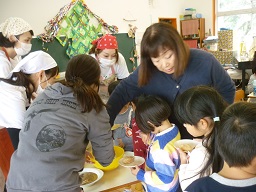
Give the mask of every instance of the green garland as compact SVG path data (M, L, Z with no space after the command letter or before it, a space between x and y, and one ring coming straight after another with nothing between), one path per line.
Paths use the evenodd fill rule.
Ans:
M105 21L92 12L82 0L75 0L61 8L58 14L51 20L50 20L45 28L46 33L43 33L37 36L37 38L43 40L43 47L45 42L46 43L52 42L55 37L59 41L62 46L65 46L68 42L68 48L66 52L69 57L73 57L75 55L83 53L88 53L91 46L91 42L98 37L98 34L113 33L117 33L119 29L115 26L111 26L104 22Z

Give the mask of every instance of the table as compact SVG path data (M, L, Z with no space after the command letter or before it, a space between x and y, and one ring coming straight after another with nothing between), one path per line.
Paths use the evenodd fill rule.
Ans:
M120 166L119 167L113 170L109 171L104 171L104 174L102 178L97 182L91 186L85 187L83 187L84 191L93 192L98 192L106 190L115 187L126 184L137 181L136 177L131 173L130 168L127 168ZM93 164L91 164L85 163L85 168L94 168Z
M236 58L238 62L238 69L241 70L242 70L242 88L245 92L245 79L246 81L245 76L246 72L244 71L247 69L252 69L254 65L255 65L253 61L246 60L244 61L239 58Z
M142 181L136 181L132 182L122 185L115 187L105 190L101 191L102 192L122 192L127 191L136 192L134 191L139 192L145 192L145 191L141 182Z
M253 94L253 92L248 95L246 96L248 97L247 102L255 102L256 100L256 95Z
M247 97L250 98L256 98L256 97L255 93L254 95L252 91Z

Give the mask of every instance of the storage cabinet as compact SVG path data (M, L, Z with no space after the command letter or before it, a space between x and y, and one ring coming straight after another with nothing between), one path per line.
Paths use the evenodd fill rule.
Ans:
M170 24L176 29L177 29L177 23L176 18L158 18L159 23L160 22L164 22Z
M184 41L192 48L202 48L203 41L205 37L205 18L198 18L194 19L182 20L180 22L180 33Z

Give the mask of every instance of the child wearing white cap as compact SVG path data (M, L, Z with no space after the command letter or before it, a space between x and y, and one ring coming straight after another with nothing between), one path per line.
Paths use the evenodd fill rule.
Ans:
M24 118L24 114L30 102L33 98L33 93L38 93L42 91L58 73L58 69L56 61L52 58L49 54L42 51L36 51L29 54L19 62L15 68L9 74L8 78L0 78L0 90L2 90L0 93L0 104L1 108L0 113L0 126L7 128L9 134L11 139L15 150L17 148L19 140L19 132L22 127L23 122Z
M23 56L29 53L32 47L31 41L32 37L34 34L31 27L27 22L20 18L14 17L9 17L4 23L0 24L0 63L1 61L0 70L0 76L1 78L5 78L9 75L10 71L14 68L17 63L21 58L21 56Z

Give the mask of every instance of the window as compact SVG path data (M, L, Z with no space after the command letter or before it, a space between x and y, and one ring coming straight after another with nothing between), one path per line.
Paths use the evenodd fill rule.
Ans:
M231 29L236 33L236 37L238 42L244 41L246 45L247 52L249 52L251 48L253 40L253 37L256 36L256 0L216 0L217 22L217 30L220 30L222 28L226 28Z

